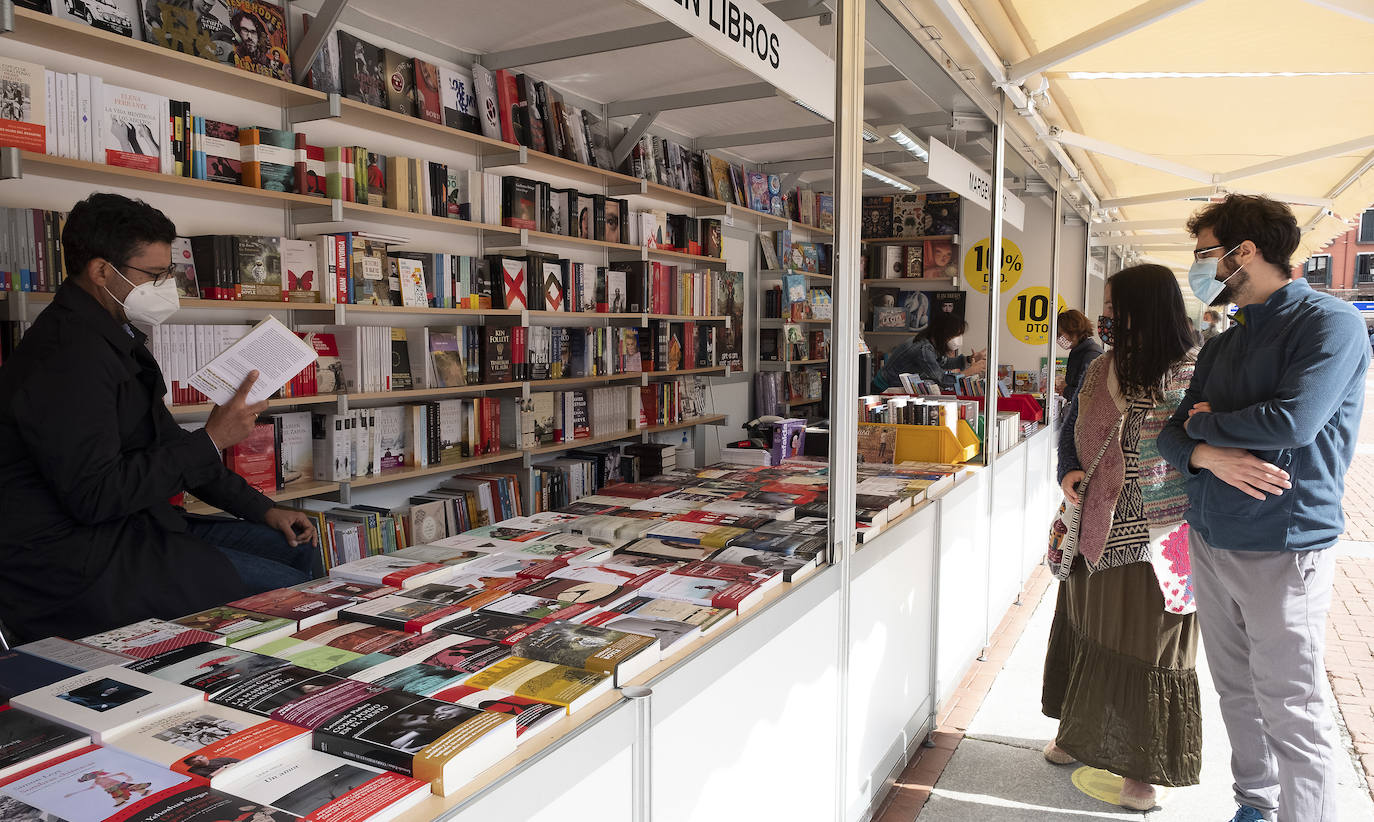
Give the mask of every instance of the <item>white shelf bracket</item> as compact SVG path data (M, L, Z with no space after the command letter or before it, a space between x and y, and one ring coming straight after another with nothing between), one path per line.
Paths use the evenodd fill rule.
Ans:
M308 71L329 36L333 34L335 28L340 20L347 5L347 0L324 0L318 13L312 21L312 25L301 40L292 56L293 65L303 72Z
M0 179L17 179L22 178L22 167L20 149L13 147L0 148Z
M341 117L341 96L336 93L329 93L326 100L313 103L290 107L284 109L284 115L288 127L293 127L302 123L328 119L335 119Z
M615 146L612 152L613 167L618 168L630 153L637 142L644 135L659 116L661 112L657 111L651 111L640 115Z
M327 206L302 208L293 212L293 216L297 225L314 225L328 223L337 223L343 221L343 201L336 199L330 199Z

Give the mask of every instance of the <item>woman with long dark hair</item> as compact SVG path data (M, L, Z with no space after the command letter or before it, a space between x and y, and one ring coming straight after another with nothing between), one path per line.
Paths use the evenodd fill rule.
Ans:
M1200 700L1195 669L1198 633L1190 583L1185 514L1188 505L1183 479L1160 455L1155 439L1178 405L1191 379L1196 351L1191 326L1174 273L1159 265L1140 265L1122 270L1107 281L1098 335L1112 349L1089 366L1060 433L1058 473L1066 500L1065 514L1055 521L1048 560L1060 583L1043 680L1042 711L1060 721L1057 737L1044 748L1045 759L1060 765L1076 761L1122 776L1121 805L1140 811L1155 806L1155 785L1196 785L1201 764Z
M927 327L911 339L895 347L885 358L881 367L873 378L873 393L881 393L888 388L901 385L900 375L905 373L916 374L923 380L929 380L940 384L942 388L953 388L955 375L971 375L984 372L986 364L985 355L977 351L967 356L958 355L968 323L954 314L938 313L932 316Z

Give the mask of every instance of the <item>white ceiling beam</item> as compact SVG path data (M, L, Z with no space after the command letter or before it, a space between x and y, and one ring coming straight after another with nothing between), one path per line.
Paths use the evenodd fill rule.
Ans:
M485 54L481 56L481 64L491 70L514 68L686 39L691 36L672 22L661 22ZM821 16L828 11L813 0L781 0L764 5L782 20L787 21Z
M1055 127L1050 130L1050 138L1062 144L1077 147L1084 150L1117 158L1133 164L1203 183L1214 183L1213 173L1124 147L1102 140Z
M1102 200L1099 208L1109 210L1115 208L1122 208L1137 205L1155 204L1211 197L1215 192L1215 188L1209 187L1180 190Z
M1132 231L1176 230L1182 226L1177 220L1165 219L1158 220L1122 221L1113 222L1095 223L1091 226L1090 233L1096 235L1102 235Z
M1369 0L1306 0L1311 4L1344 14L1367 23L1374 23L1374 3Z
M1196 239L1184 231L1164 234L1150 234L1126 236L1112 236L1094 235L1090 236L1090 246L1095 247L1112 246L1125 244L1130 245L1142 243L1165 244L1175 244L1182 245L1194 243Z
M773 85L765 82L758 82L733 86L608 103L606 109L606 117L617 117L737 102L757 100L778 96L778 92ZM880 66L867 69L865 73L865 84L870 85L901 81L905 79L898 70L891 66Z
M757 145L812 139L822 139L834 136L834 126L830 122L817 125L700 137L696 141L696 149L707 150L727 147Z
M1292 205L1306 206L1330 209L1333 203L1331 198L1314 197L1307 195L1277 193L1252 189L1228 188L1222 193L1228 193L1256 195Z
M941 109L951 111L967 101L967 96L942 65L923 49L914 46L912 37L879 0L865 0L865 38L867 46L875 51L893 66L925 96Z
M1374 134L1370 134L1341 143L1262 163L1256 164L1216 175L1215 182L1223 183L1289 168L1307 163L1374 148Z
M959 39L971 49L976 57L990 75L994 83L1000 83L1006 80L1006 67L1003 60L980 30L960 0L933 0L934 4L953 27Z
M1019 85L1032 75L1064 62L1197 4L1203 0L1152 0L1104 22L1015 64L1007 72L1009 84Z

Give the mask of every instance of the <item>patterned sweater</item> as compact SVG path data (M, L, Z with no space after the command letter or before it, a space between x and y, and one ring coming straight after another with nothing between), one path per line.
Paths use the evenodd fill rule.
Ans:
M1182 476L1164 460L1157 447L1157 437L1177 406L1192 377L1194 362L1192 355L1167 374L1160 397L1122 396L1116 382L1111 353L1096 360L1089 368L1066 427L1072 426L1072 453L1061 453L1060 476L1102 456L1083 490L1079 531L1074 550L1059 563L1065 574L1071 566L1074 553L1083 556L1090 572L1137 562L1151 562L1150 530L1180 524L1189 504Z

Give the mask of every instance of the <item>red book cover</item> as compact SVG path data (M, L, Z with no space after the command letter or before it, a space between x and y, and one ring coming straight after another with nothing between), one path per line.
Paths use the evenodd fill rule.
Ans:
M347 238L342 235L333 235L337 286L335 303L346 304L350 302L349 279L348 271L349 259Z
M527 351L527 328L523 326L514 326L512 330L512 367L516 380L527 380L529 376L526 371Z
M495 453L501 449L500 433L501 429L500 418L500 398L487 397L482 399L485 412L485 421L487 425L487 453Z
M528 281L526 261L518 259L508 259L502 258L501 263L502 292L506 309L528 309Z
M249 485L265 494L276 492L276 467L275 430L272 424L255 425L252 433L247 439L226 450L226 461L230 469L245 479Z
M775 570L769 570L731 563L720 563L703 560L689 563L670 573L679 576L687 576L747 583L753 585L764 583L782 572Z
M419 118L436 123L443 123L443 113L440 93L440 74L436 65L414 58L414 65L417 111Z
M519 145L515 130L515 119L520 100L518 85L516 77L512 72L503 69L495 72L495 79L497 94L497 101L500 113L502 139L506 142Z
M323 147L309 145L304 134L296 133L296 154L294 169L297 192L308 196L327 197L326 182L327 174Z
M690 368L700 367L704 364L698 361L697 327L695 322L685 322L684 327L683 352L683 368Z
M640 483L616 483L604 486L597 493L602 495L638 499L648 499L679 490L679 486L665 483L638 482Z

